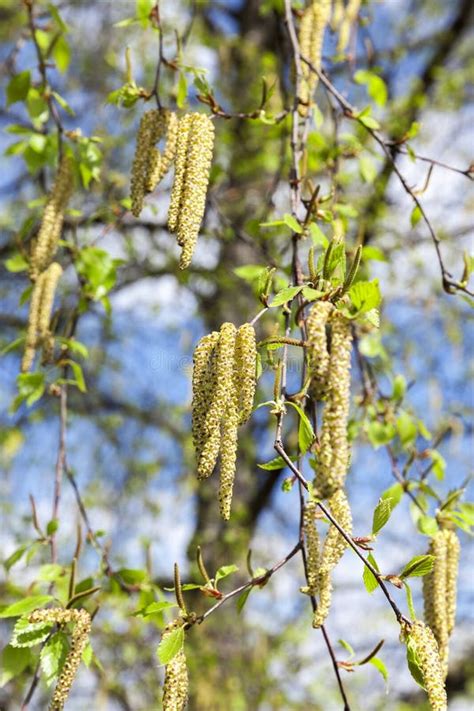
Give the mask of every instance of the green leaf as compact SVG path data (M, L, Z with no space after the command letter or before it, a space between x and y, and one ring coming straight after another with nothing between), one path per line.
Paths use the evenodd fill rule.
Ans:
M45 677L46 683L49 685L58 677L61 672L69 650L69 645L67 636L65 633L58 631L48 640L41 651L40 658L41 669Z
M84 393L88 391L87 390L82 368L79 363L69 359L66 359L61 362L70 366L74 374L75 382L79 391Z
M367 184L372 184L377 176L377 169L372 159L368 156L362 156L359 160L359 171L362 178Z
M142 583L146 579L147 575L146 571L139 569L135 569L123 568L116 571L116 575L120 577L126 584L131 585L136 585Z
M359 84L363 84L367 86L368 93L378 106L383 107L387 103L388 94L387 85L383 79L372 71L368 70L358 70L354 75L354 80Z
M407 653L407 661L409 670L412 676L416 683L424 689L425 688L424 683L423 674L422 674L418 657L417 652L416 646L412 638L408 637L406 645Z
M370 115L371 111L371 106L367 106L362 112L355 116L361 124L370 130L376 130L380 129L380 125L378 121Z
M25 648L35 646L46 640L50 633L53 626L52 624L43 622L33 623L29 623L27 616L19 619L15 625L10 642L11 645L16 648Z
M261 464L257 464L258 467L263 470L270 471L285 469L287 466L286 462L282 458L281 456L278 456L268 462Z
M420 532L425 535L432 536L436 534L439 529L438 524L435 518L431 516L427 515L421 515L417 522L417 527Z
M353 284L349 291L349 296L354 306L359 313L363 313L379 306L382 298L381 296L378 279L374 279L373 281L360 281Z
M367 245L363 247L362 254L362 258L367 261L370 260L376 261L387 262L388 260L386 256L383 251L379 248L371 245Z
M294 232L298 234L303 234L303 228L296 219L296 218L286 212L283 217L284 223Z
M116 270L119 261L114 259L105 251L96 247L85 247L79 253L76 263L76 267L79 274L84 277L87 283L84 288L87 295L95 301L101 300L115 285L117 275Z
M314 441L315 435L313 428L309 419L300 406L295 403L288 401L287 404L292 406L298 413L299 417L298 440L300 452L301 454L305 454Z
M376 578L366 565L364 565L363 574L363 581L367 592L371 593L375 591L378 586L378 583ZM379 569L375 559L370 552L367 559L378 572Z
M393 381L393 386L391 399L397 402L402 401L405 395L407 386L406 381L403 375L396 375Z
M56 65L58 69L61 73L65 73L70 65L71 57L71 52L69 44L64 36L60 36L57 40L54 46L53 51L53 55Z
M57 8L50 2L48 5L48 10L51 16L58 28L62 33L66 33L70 30L67 25L62 18Z
M23 271L28 269L28 263L25 259L22 254L18 253L4 261L5 266L8 271L14 273Z
M61 95L54 91L53 90L52 94L59 105L71 116L75 116L75 112L74 111L67 101Z
M401 578L424 576L429 573L433 569L435 557L432 555L420 555L412 558L404 567L399 576Z
M347 641L343 639L339 639L338 641L341 646L349 653L351 659L353 656L354 658L355 652L353 648Z
M181 71L179 74L177 89L177 93L176 100L178 108L183 109L186 104L187 94L187 82L185 74Z
M389 676L387 668L383 661L377 657L372 657L368 662L373 665L381 674L387 685L388 683Z
M374 447L376 449L390 442L395 437L396 431L395 427L390 423L384 423L374 420L368 424L367 432L369 440Z
M415 227L419 222L422 216L422 214L419 206L417 204L413 209L410 216L410 222L412 227Z
M447 464L445 458L441 455L439 451L435 449L431 449L427 451L433 464L432 470L435 476L439 480L443 480L445 475L446 467Z
M6 571L9 571L15 564L17 562L21 559L28 548L28 544L23 544L17 549L4 561L3 565Z
M33 659L31 651L27 648L18 648L14 647L9 644L3 650L1 658L1 665L0 688L4 686L12 679L20 675L32 663Z
M234 274L246 281L252 283L257 280L261 278L266 272L266 268L259 265L249 264L242 266L238 267L233 270Z
M20 616L28 614L39 608L43 607L54 598L50 595L38 595L34 596L30 596L4 607L0 612L0 618L20 617Z
M292 300L304 287L302 286L294 286L290 287L287 287L278 292L274 297L272 301L269 305L270 307L274 307L282 305Z
M178 627L167 633L162 637L157 649L157 654L160 664L167 664L182 650L184 643L184 632L183 627Z
M393 510L392 499L388 498L381 498L378 503L373 513L372 534L375 535L385 526L389 519L392 511Z
M149 17L154 4L154 0L136 0L136 16L141 22L142 26L146 27L149 21Z
M6 88L7 106L8 106L19 101L23 101L27 98L31 83L30 71L24 71L12 77Z
M243 592L239 597L237 601L237 610L239 614L241 613L243 609L252 590L251 586L244 590Z
M86 667L89 668L93 660L94 655L92 646L89 642L86 647L84 649L82 655L82 660Z
M397 419L396 424L401 443L405 446L413 443L416 439L418 431L417 427L415 423L411 417L407 412L402 411L400 415Z
M322 246L325 250L330 242L319 226L315 223L311 223L309 228L312 241L315 246Z
M215 582L216 587L219 581L234 573L238 571L238 567L234 564L222 566L217 570L215 577Z
M403 584L406 592L407 604L409 611L410 616L412 620L416 620L416 612L414 606L413 597L412 593L411 588L407 582L403 580Z
M307 301L312 301L320 299L320 297L326 292L319 291L310 287L304 287L302 291L302 293L304 297Z
M393 510L399 503L403 495L404 491L403 486L397 482L390 487L381 494L381 499L386 499L390 500L391 510Z
M162 612L167 609L170 609L177 606L177 604L169 601L157 601L159 602L154 602L149 605L143 610L135 614L140 614L141 616L146 617L153 614L157 614Z

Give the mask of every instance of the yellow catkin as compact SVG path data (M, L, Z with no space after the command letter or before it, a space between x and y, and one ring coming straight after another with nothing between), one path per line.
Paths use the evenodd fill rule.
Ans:
M30 257L30 276L33 281L37 279L39 274L48 266L56 253L64 219L64 214L73 188L73 172L71 159L64 155L60 162L56 178L43 213L41 225L33 248Z
M154 135L155 143L163 137L166 138L164 148L162 154L157 148L153 146L150 151L149 163L147 171L146 188L148 192L152 192L168 171L175 157L178 119L175 113L165 109L161 109L157 116Z
M444 674L436 640L430 628L421 621L417 621L404 631L409 641L413 645L415 649L424 684L432 711L447 711L447 697L444 682Z
M337 47L337 51L341 53L345 51L349 42L351 29L357 18L360 8L361 0L348 0L348 2L339 25L339 35Z
M352 339L350 322L337 312L331 318L331 346L328 379L327 401L324 410L316 478L315 485L319 496L326 498L330 496L339 488L343 486L347 471L349 456L349 447L347 433L350 399L350 374Z
M182 648L166 666L165 677L163 691L163 711L183 711L186 707L188 699L188 686L189 686L185 652ZM164 639L179 624L175 621L167 626L162 634Z
M324 398L328 386L329 364L329 356L326 331L326 326L329 315L334 308L331 303L319 301L311 308L306 321L307 337L308 349L307 347L309 375L311 379L310 386L310 394L314 399L319 400Z
M212 160L214 137L214 123L209 117L203 114L195 113L192 117L184 184L182 192L182 199L177 228L177 241L183 247L179 265L181 269L187 268L191 262L205 210L207 191Z
M331 571L338 563L348 545L346 541L335 526L330 524L323 546L320 566L322 571ZM334 493L328 500L329 509L331 513L347 534L352 535L352 516L350 506L345 491L341 488Z
M225 520L229 520L231 511L232 496L235 478L238 436L237 438L239 419L238 386L236 380L236 374L234 368L234 374L229 385L230 392L229 393L228 402L222 425L221 453L220 454L220 472L219 503L221 516Z
M246 323L240 327L237 334L235 347L236 373L237 382L239 390L239 425L247 422L250 417L253 407L256 385L256 374L257 354L255 330L252 325Z
M49 326L56 288L62 273L62 268L59 263L53 262L44 273L44 277L42 280L42 287L40 308L38 320L38 331L40 339L45 339L49 333Z
M310 501L305 504L303 514L303 531L305 540L307 555L307 574L308 594L313 595L318 591L319 581L320 552L319 549L319 536L316 524L315 516L317 504L313 501Z
M331 27L333 31L338 30L343 19L345 9L344 4L344 0L334 0L333 5L331 19Z
M233 386L236 327L229 322L222 324L219 335L219 339L216 347L215 378L211 402L207 410L203 426L206 439L203 445L198 466L198 478L205 478L211 474L214 468L219 451L220 441L220 430L223 416L226 410Z
M332 596L332 584L330 572L324 572L320 574L318 584L318 598L317 607L313 615L313 621L312 623L313 627L317 629L323 625L330 611Z
M448 654L448 621L447 598L447 543L445 531L439 529L431 540L428 553L434 556L434 562L432 572L423 577L424 616L435 637L440 651L440 655L444 669L447 670Z
M74 623L70 649L61 672L49 706L49 711L61 711L64 707L82 659L83 652L88 643L91 627L91 617L85 609L74 609L68 610L59 608L55 609L38 610L32 613L29 618L30 623L49 622L62 625L69 623Z
M192 430L193 440L198 466L204 445L207 439L207 434L205 430L205 418L211 403L215 384L215 349L219 339L219 332L214 332L201 338L194 351L193 360L192 390L193 394L192 403Z
M313 0L304 11L300 22L299 35L299 42L300 52L316 69L321 70L322 64L322 54L325 30L330 18L331 10L331 0ZM306 115L318 82L318 75L302 60L302 69L303 79L300 91L301 104L299 110L302 116Z
M21 372L27 372L30 370L33 363L38 343L38 334L41 300L43 289L43 284L45 277L45 271L37 277L34 284L30 303L27 329L25 341L25 347L21 365Z
M157 109L153 109L145 112L141 118L137 135L135 153L131 176L131 209L133 216L138 217L143 209L144 199L147 192L151 192L156 186L157 179L161 165L161 156L155 145L162 136L166 128L167 121L165 112Z
M175 157L175 171L173 184L171 192L170 203L168 214L168 227L171 232L175 232L178 226L178 222L182 204L183 193L188 155L188 149L192 119L192 114L186 114L178 120Z
M457 584L459 568L460 544L458 537L454 531L450 530L446 530L447 550L447 580L446 597L447 607L448 629L448 634L450 636L455 626L456 612L457 588Z

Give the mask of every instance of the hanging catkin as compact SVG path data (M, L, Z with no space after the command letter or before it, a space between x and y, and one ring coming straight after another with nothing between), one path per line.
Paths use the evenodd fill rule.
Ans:
M329 302L318 301L311 309L306 320L308 365L309 375L311 379L310 384L310 394L316 400L323 400L328 386L329 366L329 355L326 331L326 326L330 313L334 310L334 306Z
M205 428L205 418L211 403L215 384L215 349L219 339L219 332L214 332L201 338L194 351L193 360L192 390L193 394L192 405L192 426L193 442L196 454L196 458L199 465L203 447L207 439L207 434ZM203 473L198 471L201 479ZM206 469L203 462L202 469Z
M21 365L21 372L27 372L30 370L33 363L38 343L38 336L39 318L43 286L43 282L45 277L45 271L37 277L33 287L30 303L27 329L25 341L25 347Z
M40 339L46 338L49 333L49 326L56 288L62 273L62 266L58 263L53 261L43 274L42 285L41 300L38 321L38 330Z
M432 711L447 711L447 697L444 682L444 676L437 643L435 638L430 628L421 621L417 621L405 629L405 633L410 643L414 646L422 676L424 685Z
M156 147L152 147L148 169L146 188L148 192L152 192L167 173L175 157L177 135L178 119L175 113L162 108L159 112L159 119L157 120L156 137L156 142L165 136L165 144L162 154Z
M256 341L253 327L249 324L245 324L237 331L233 323L223 323L219 333L214 332L200 340L194 352L193 367L192 430L197 462L197 474L199 479L207 478L212 474L220 452L220 481L219 498L221 515L227 520L230 516L230 511L236 466L238 426L248 419L252 410L256 380Z
M432 571L423 578L424 616L436 639L445 676L448 670L449 646L449 637L455 624L456 598L459 552L459 541L453 530L441 529L433 536L427 553L434 556L434 563Z
M350 322L337 311L331 318L331 343L326 402L324 409L321 435L319 456L317 462L317 473L315 484L319 496L326 498L330 496L339 488L343 486L347 471L349 455L349 448L347 430L350 400L350 374L352 339Z
M239 391L239 424L243 424L248 421L252 412L255 394L256 382L256 374L257 354L255 330L251 324L246 323L241 326L237 333L235 349L236 371L236 375Z
M361 0L348 0L347 5L339 22L339 36L337 50L340 54L345 51L349 42L351 29L357 18L360 8Z
M32 281L36 280L41 272L49 265L57 250L63 224L65 211L72 191L73 181L72 163L70 158L64 154L60 162L56 178L43 213L41 225L30 256L29 274Z
M73 622L74 626L72 633L71 646L58 680L54 693L49 706L49 711L61 711L64 707L82 659L83 652L88 643L91 627L91 617L85 609L57 609L37 610L30 615L29 619L30 623L49 622L61 625Z
M181 649L166 666L165 677L163 691L163 711L183 711L187 705L188 697L188 674L184 649ZM175 629L182 623L178 620L171 623L165 628L161 639L164 639Z
M312 64L314 68L321 70L322 64L322 54L325 30L330 18L331 8L331 0L313 0L304 11L300 22L299 37L300 54ZM300 87L300 101L299 112L303 117L307 114L313 95L318 83L318 75L302 60L302 68L303 80Z
M175 177L171 197L168 220L169 231L177 233L177 243L183 247L179 265L182 270L189 266L195 247L204 213L211 165L214 140L214 124L208 116L198 113L193 113L185 116L179 121L176 151L176 160Z
M51 341L49 327L55 292L58 281L62 273L62 268L57 262L53 262L47 269L38 275L34 284L30 304L27 330L25 342L25 348L21 366L22 372L28 372L32 366L37 348L42 344L49 353L54 345Z
M319 581L320 554L319 547L319 536L316 524L315 516L317 504L313 501L309 501L304 505L303 518L303 531L305 540L307 555L307 572L308 594L313 595L317 593Z
M320 559L318 581L318 606L313 617L313 627L318 628L323 624L330 610L332 595L332 589L331 572L339 562L347 546L347 542L334 525L330 524L323 546ZM341 487L328 500L330 512L348 535L352 535L352 517L349 503L345 491Z

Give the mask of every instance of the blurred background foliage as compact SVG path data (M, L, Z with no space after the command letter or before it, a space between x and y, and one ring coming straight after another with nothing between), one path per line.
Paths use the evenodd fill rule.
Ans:
M293 76L281 0L161 1L158 16L149 0L34 2L35 23L56 107L75 155L76 185L64 229L61 259L64 268L56 314L57 332L77 340L68 404L68 462L88 516L81 516L74 489L65 478L59 519L50 521L58 438L57 367L38 368L37 378L17 383L20 348L7 348L23 334L27 320L25 256L40 217L57 158L57 133L43 92L25 6L13 0L0 3L1 139L0 216L2 363L2 429L0 440L3 569L0 574L2 602L66 586L79 539L78 591L101 586L88 602L91 611L100 602L91 637L95 656L74 685L68 709L160 709L162 674L155 655L164 613L144 618L132 614L165 595L177 559L186 582L196 581L195 548L201 545L209 569L234 563L240 570L221 584L228 589L247 578L245 560L250 546L255 566L271 565L288 551L298 526L294 497L281 490L284 473L258 469L256 463L271 459L273 435L267 415L259 410L241 435L233 517L228 525L219 521L213 480L197 488L190 438L190 363L196 338L227 320L240 324L258 313L257 277L266 266L276 267L277 288L289 283L289 228L260 226L289 212L290 120L282 113L291 106ZM354 364L353 465L348 484L357 535L369 534L373 510L381 493L394 482L391 466L397 466L416 482L428 465L430 477L416 489L427 510L422 520L405 495L377 546L377 559L392 572L426 547L433 513L449 492L466 484L472 453L470 367L472 319L468 295L444 293L430 235L394 176L393 166L363 127L343 115L320 85L308 139L307 170L328 200L327 210L302 246L320 249L335 232L344 233L349 252L363 244L362 276L379 279L383 296L380 331L366 335L359 346L382 390L376 401L364 399L360 372ZM335 35L327 33L323 64L338 89L361 109L368 106L393 146L393 156L423 203L440 238L445 265L459 280L469 277L471 262L468 252L474 204L468 170L473 157L474 70L472 0L368 0L363 3L346 55L337 56ZM205 711L257 709L339 709L340 701L321 635L311 629L308 600L298 593L304 577L295 560L264 588L253 592L240 616L232 602L191 632L187 642L191 684L190 708ZM129 175L138 122L154 83L159 53L159 23L166 62L161 63L159 88L162 104L184 110L202 110L198 97L213 96L217 137L206 220L191 269L178 272L176 246L166 229L169 179L155 192L138 220L128 212ZM390 696L378 671L369 664L343 676L355 709L427 709L423 693L406 674L396 626L379 595L365 592L359 562L347 553L336 578L335 604L328 626L340 660L349 654L336 640L344 638L362 658L383 637ZM472 548L464 533L458 629L455 633L448 685L453 710L469 709L474 695L472 660ZM35 649L12 674L4 657L0 709L18 709L30 686L38 657ZM45 709L49 692L42 680L28 709ZM261 339L274 331L275 312L258 322ZM59 545L58 563L52 566L48 538L54 530ZM260 402L271 396L271 379L265 371L260 383ZM197 593L188 593L193 607L200 612L211 603ZM460 169L457 173L418 159L425 155ZM297 381L298 352L290 358L290 376ZM2 643L8 643L11 626L1 626ZM473 512L459 509L463 529ZM415 604L420 612L420 587L414 583ZM262 86L268 95L261 111Z

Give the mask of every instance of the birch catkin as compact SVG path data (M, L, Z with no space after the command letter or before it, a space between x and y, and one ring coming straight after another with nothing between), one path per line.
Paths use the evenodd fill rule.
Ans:
M308 594L313 595L318 591L319 579L320 556L319 545L319 536L315 520L316 504L314 501L310 501L305 504L303 514L303 531L305 540L307 555L307 572Z
M159 141L162 137L165 137L165 144L162 154L154 145L151 149L146 182L146 188L148 192L152 192L167 173L174 159L176 150L177 131L178 121L176 114L166 109L161 109L156 123L155 136L155 142Z
M323 400L328 387L329 367L329 355L326 330L328 318L334 307L330 302L326 302L318 301L310 310L306 323L308 349L307 347L309 375L311 379L310 384L310 393L313 398L317 400Z
M25 347L21 365L21 372L27 372L30 370L33 363L38 343L38 334L41 299L43 288L43 283L45 276L44 272L37 277L34 284L30 303L27 329L25 341Z
M176 232L178 245L183 246L179 265L181 269L188 267L191 261L205 209L207 190L211 165L214 140L214 125L211 119L203 114L193 113L184 116L179 122L176 149L176 160L175 177L171 197L168 220L168 227L171 232Z
M62 267L54 261L47 269L38 275L34 284L30 304L27 330L25 342L25 348L21 366L22 372L29 372L33 363L37 348L41 345L49 352L54 346L54 340L51 344L49 326L56 287L62 272Z
M447 586L446 590L447 618L448 635L451 635L455 625L457 594L457 584L459 569L460 545L458 537L454 531L448 529L445 531L447 543L447 563L446 582Z
M181 649L166 666L165 677L163 691L163 711L183 711L187 705L188 697L188 674L184 649ZM180 623L177 620L167 626L163 633L163 638L170 634Z
M250 324L245 324L237 331L233 323L223 323L220 330L202 338L195 349L193 360L193 382L192 421L193 441L196 453L198 479L208 478L213 472L220 452L220 487L219 492L220 512L225 520L229 519L236 466L238 426L248 419L252 410L256 380L256 343L254 329Z
M348 0L347 5L339 21L339 36L337 48L337 51L341 53L346 50L350 37L351 28L357 18L360 8L361 0Z
M304 10L299 29L299 42L300 52L316 69L321 70L322 62L321 63L325 30L330 18L331 10L331 0L312 0L309 6ZM306 115L318 82L318 75L302 60L303 81L300 90L300 97L301 103L299 109L301 116Z
M444 676L437 643L435 638L430 628L421 621L416 621L410 627L405 629L405 633L410 643L415 647L416 653L424 684L432 711L447 711L447 697L444 682Z
M42 220L38 234L30 256L30 265L29 272L31 280L35 281L41 272L49 265L57 250L63 224L66 207L72 192L73 180L72 160L64 154L60 162L56 178L43 213Z
M49 334L49 326L56 288L62 273L62 268L59 263L53 262L43 274L40 309L38 319L38 327L39 337L44 340Z
M318 598L317 607L313 615L313 620L312 624L315 629L320 628L324 623L329 613L332 599L332 589L333 591L331 576L330 572L323 572L319 575L318 586Z
M49 711L62 711L67 700L82 659L83 652L88 643L91 627L91 617L85 609L54 609L37 610L30 615L29 619L30 623L47 622L61 624L73 623L74 627L72 633L71 646L58 680L54 693L49 706Z
M319 496L326 498L330 496L342 486L346 477L349 457L349 447L347 433L350 399L350 374L352 339L350 322L337 311L331 318L331 345L328 375L327 402L324 409L319 456L317 462L317 473L315 484Z
M238 386L240 393L240 401L239 424L244 424L250 417L253 407L256 385L256 374L257 354L255 330L251 324L246 323L241 326L237 333L235 349L236 371L236 375Z

